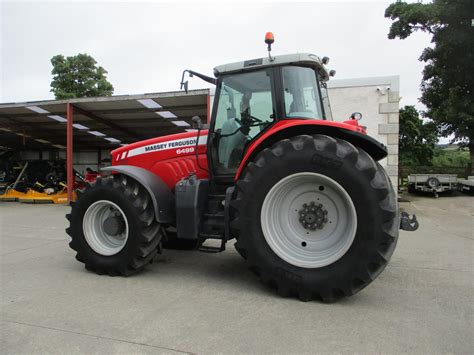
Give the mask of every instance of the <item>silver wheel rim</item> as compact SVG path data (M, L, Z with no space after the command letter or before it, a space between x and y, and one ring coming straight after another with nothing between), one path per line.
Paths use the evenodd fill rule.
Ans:
M280 258L293 265L305 268L319 268L332 264L338 260L348 251L354 240L357 227L357 217L354 205L350 197L343 187L332 179L324 175L308 172L302 172L285 177L272 187L266 196L262 206L261 215L261 224L264 237L269 246Z
M127 218L121 208L116 204L110 201L104 200L100 200L89 206L84 215L83 222L83 229L85 238L89 246L97 253L101 255L108 256L114 255L121 251L125 245L128 239L129 230ZM118 217L123 219L125 225L123 232L115 235L108 234L105 230L104 225L105 220L110 217Z

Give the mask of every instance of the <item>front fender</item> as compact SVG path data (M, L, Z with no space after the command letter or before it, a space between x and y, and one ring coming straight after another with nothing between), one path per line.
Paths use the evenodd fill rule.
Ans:
M161 223L171 223L175 221L175 199L174 195L160 177L143 168L127 165L120 165L116 166L111 166L100 169L101 171L121 173L134 179L138 182L148 191L154 207L156 220Z

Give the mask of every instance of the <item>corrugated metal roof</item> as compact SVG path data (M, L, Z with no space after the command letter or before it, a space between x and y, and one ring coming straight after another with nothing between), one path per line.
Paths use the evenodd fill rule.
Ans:
M66 123L62 122L66 117L66 104L70 101L77 109L74 114L74 123L79 125L74 128L74 142L75 150L82 149L113 149L119 144L125 144L144 139L181 132L191 127L191 117L197 115L201 117L203 121L207 119L207 97L209 93L208 89L190 90L187 94L183 91L104 97L85 98L66 100L54 100L0 104L0 146L18 149L50 149L54 145L66 145ZM190 127L175 125L172 121L186 121ZM105 138L115 138L121 143L112 143ZM89 133L95 131L103 133L104 137ZM144 100L143 104L137 100Z

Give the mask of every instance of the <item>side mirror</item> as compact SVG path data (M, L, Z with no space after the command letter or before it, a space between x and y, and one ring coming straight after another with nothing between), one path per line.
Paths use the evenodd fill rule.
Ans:
M180 89L183 90L184 88L186 95L188 92L188 81L184 81L185 76L186 72L189 72L186 70L184 70L182 74L182 76L180 84Z
M201 118L198 116L193 116L192 119L191 119L194 124L195 128L199 130L201 130L203 127Z
M181 90L184 89L186 94L188 93L188 81L184 81L186 82L181 82Z

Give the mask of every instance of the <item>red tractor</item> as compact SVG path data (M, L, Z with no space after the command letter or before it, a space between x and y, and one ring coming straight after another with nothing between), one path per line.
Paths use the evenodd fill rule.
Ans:
M70 247L77 252L76 257L89 270L102 274L126 276L142 270L166 247L195 248L205 252L222 252L228 240L236 239L235 248L264 283L271 285L282 295L295 295L302 300L320 299L329 302L354 294L374 280L386 266L395 248L400 228L416 230L417 221L405 214L400 218L395 194L388 176L378 161L387 155L385 146L367 135L364 127L358 124L359 113L344 122L332 122L326 84L331 74L325 67L329 59L309 54L271 56L270 49L273 39L270 33L266 38L269 57L218 66L214 69L215 79L192 71L186 72L216 85L216 94L209 128L204 129L199 117L193 117L197 130L133 143L112 151L112 166L101 170L114 173L109 177L99 179L87 187L66 217L71 222L67 232L71 237ZM187 89L187 82L181 84Z

